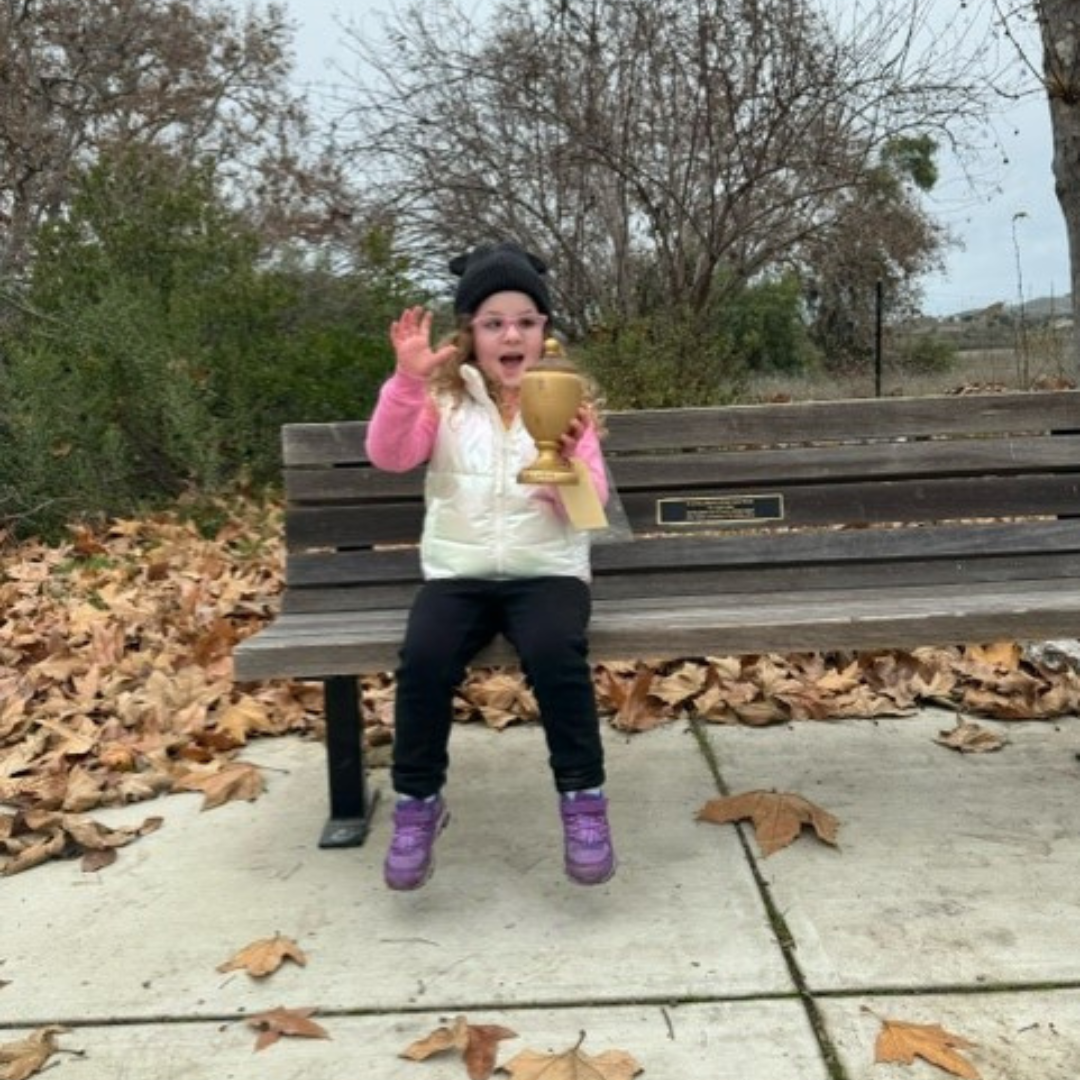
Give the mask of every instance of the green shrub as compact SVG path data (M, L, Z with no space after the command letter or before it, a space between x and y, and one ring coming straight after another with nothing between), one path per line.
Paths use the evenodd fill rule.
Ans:
M934 374L947 372L954 366L957 356L957 351L954 344L934 334L927 334L908 338L899 345L896 355L897 362L903 370L917 374Z
M20 317L4 323L0 354L0 522L16 520L25 529L50 530L75 517L131 512L135 507L171 502L183 491L209 497L238 482L279 482L279 434L282 423L365 416L392 361L386 326L411 297L407 275L379 243L358 255L359 269L339 277L310 266L279 268L264 265L256 236L219 198L211 168L184 170L165 157L129 155L91 169L65 217L41 230Z
M692 406L730 403L743 395L750 375L774 371L803 371L817 364L817 354L810 342L802 318L801 291L795 279L780 279L729 289L711 311L699 312L682 303L626 323L611 318L578 349L580 363L599 381L610 409Z

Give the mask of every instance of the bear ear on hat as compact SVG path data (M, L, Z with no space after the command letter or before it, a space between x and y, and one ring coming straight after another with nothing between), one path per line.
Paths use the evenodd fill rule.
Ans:
M542 275L548 271L548 265L544 260L513 242L505 242L499 245L487 244L478 245L473 251L456 256L449 261L448 268L455 276L460 277L464 274L470 264L486 256L491 255L503 250L526 259L533 269L538 273Z
M545 274L548 269L547 263L539 257L529 252L523 252L532 266L539 274Z
M497 250L494 245L484 243L479 245L471 251L454 257L450 261L448 265L450 272L459 277L463 275L470 264Z

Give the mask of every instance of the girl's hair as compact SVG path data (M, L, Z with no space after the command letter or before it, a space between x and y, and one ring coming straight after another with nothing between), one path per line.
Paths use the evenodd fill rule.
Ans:
M457 348L454 356L435 371L429 382L429 390L435 398L447 397L455 408L460 404L465 391L465 384L461 374L462 365L470 363L475 366L474 337L469 315L461 318L458 328L439 342L439 347L452 344ZM598 434L602 436L606 433L603 421L603 401L596 383L592 377L579 369L562 349L561 362L576 372L583 381L584 388L583 403L591 414ZM493 399L497 398L498 389L484 375L488 390Z

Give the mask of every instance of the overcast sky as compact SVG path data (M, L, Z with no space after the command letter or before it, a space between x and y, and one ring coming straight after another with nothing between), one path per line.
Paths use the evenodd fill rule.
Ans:
M1048 107L1044 99L1033 97L1000 118L997 128L1007 162L994 166L984 180L979 194L972 191L958 164L943 156L939 160L941 178L928 204L933 214L963 241L963 247L948 254L945 272L924 281L925 312L937 315L1019 299L1021 282L1025 300L1052 295L1062 297L1070 290L1066 230L1055 195L1051 167L1052 151ZM377 30L379 12L389 8L393 0L282 0L296 26L297 80L317 101L319 83L340 81L334 65L350 66L347 51L340 46L342 22Z

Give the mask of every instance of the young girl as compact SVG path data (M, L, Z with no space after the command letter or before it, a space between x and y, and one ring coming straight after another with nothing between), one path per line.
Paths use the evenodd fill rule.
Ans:
M460 325L451 343L432 349L430 312L409 308L390 328L397 370L383 386L366 436L369 458L379 468L403 472L427 461L426 512L420 552L425 581L413 603L398 667L392 778L398 798L383 876L392 890L423 886L433 870L433 845L450 818L442 791L446 779L453 696L470 660L498 633L514 645L540 708L563 825L565 869L572 881L590 886L610 879L615 865L604 794L604 760L587 650L586 629L590 612L589 535L571 526L553 489L517 483L518 471L533 461L537 448L519 418L520 387L525 373L540 361L551 307L543 262L514 243L482 246L449 264L459 279L454 304ZM560 452L585 463L602 502L607 500L606 476L593 415L586 404L563 437Z

